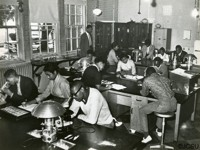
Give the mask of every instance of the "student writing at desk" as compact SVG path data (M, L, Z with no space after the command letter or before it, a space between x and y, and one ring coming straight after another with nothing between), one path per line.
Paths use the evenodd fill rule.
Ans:
M163 61L160 57L156 57L156 59L155 57L153 61L154 65L154 68L158 74L159 74L167 78L168 78L168 74L169 70L168 72L168 67Z
M73 101L71 106L70 107L70 111L71 109L74 113L71 116L73 119L76 115L77 117L77 118L91 124L96 124L111 128L115 127L114 126L114 123L113 118L109 109L107 102L100 92L97 89L85 86L83 82L79 81L76 81L72 84L71 89L71 94L73 97ZM83 113L84 114L78 114L79 109L81 109Z
M149 103L143 106L139 109L139 113L141 128L141 132L144 133L144 137L142 141L144 143L146 143L152 140L151 136L149 134L148 127L147 114L149 114L153 112L172 112L176 110L176 106L177 102L174 96L174 92L172 90L170 85L170 81L168 78L158 75L153 67L148 67L146 71L146 76L143 83L142 88L143 89L139 92L144 96L147 96L151 90L152 95L159 101ZM157 126L156 132L158 136L161 136L162 122L162 118L159 118L158 116L156 124Z
M117 65L117 71L116 69L117 74L117 78L118 77L126 75L136 75L136 71L135 64L133 61L134 60L129 59L128 55L123 53L120 55L120 60Z
M111 86L110 85L106 87L105 87L101 85L102 77L101 72L104 68L105 64L104 60L101 58L97 57L95 60L95 64L92 65L86 68L83 74L82 79L82 80L86 86L96 88L100 90L106 90L111 88Z
M7 94L7 98L6 99L7 103L11 103L11 105L13 105L17 106L21 105L21 103L26 101L30 101L34 99L38 96L38 89L33 80L27 77L20 75L18 75L16 71L13 69L8 69L4 74L4 76L7 82L7 86L6 84L1 90L3 93Z
M51 100L52 99L58 102L63 104L66 108L67 107L69 106L68 101L69 103L70 93L70 88L69 83L64 77L59 74L58 69L59 69L57 65L53 63L47 63L49 64L45 65L44 70L45 74L46 74L50 81L45 91L37 97L36 96L35 100L28 102L25 104L23 105L27 105L38 102L38 103L42 101L48 97L51 96Z

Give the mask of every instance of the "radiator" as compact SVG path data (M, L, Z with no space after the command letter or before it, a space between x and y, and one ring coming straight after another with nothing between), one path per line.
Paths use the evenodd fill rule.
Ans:
M22 63L13 64L9 65L5 66L5 65L1 67L0 68L0 88L5 82L5 80L4 75L5 71L9 69L13 69L17 71L16 72L20 75L26 76L32 78L32 66L30 62L24 62Z

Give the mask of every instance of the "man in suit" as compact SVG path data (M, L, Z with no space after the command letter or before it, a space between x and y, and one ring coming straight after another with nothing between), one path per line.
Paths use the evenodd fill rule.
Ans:
M87 50L92 49L93 49L92 44L93 46L92 39L92 27L91 25L87 25L86 30L87 31L83 33L80 38L80 45L81 53L81 57L85 57L87 52Z
M148 38L147 40L146 38L145 43L142 48L143 58L149 59L153 60L154 52L155 47L152 45L151 46L151 42Z
M33 80L27 77L20 75L18 75L16 71L13 69L8 69L4 74L4 76L7 82L6 86L5 86L1 89L3 93L7 94L6 102L10 103L15 106L21 105L22 102L24 102L32 100L36 98L38 94L38 89Z
M181 46L179 45L177 45L176 48L175 55L176 53L176 58L178 63L184 63L186 60L184 58L187 53L188 52L183 51Z

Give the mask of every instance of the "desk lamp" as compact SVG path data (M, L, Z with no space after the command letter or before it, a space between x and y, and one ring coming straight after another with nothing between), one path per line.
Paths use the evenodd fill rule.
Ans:
M60 116L64 114L65 110L62 106L62 105L57 102L50 100L48 100L38 105L33 109L32 114L34 116L38 118L44 118L44 129L42 131L42 140L49 143L53 142L57 139L56 136L57 128L55 126L55 122L54 118Z

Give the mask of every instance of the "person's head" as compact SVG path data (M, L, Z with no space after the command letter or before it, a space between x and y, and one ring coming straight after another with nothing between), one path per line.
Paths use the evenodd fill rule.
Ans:
M87 25L86 30L87 32L92 33L92 25Z
M102 58L98 57L95 59L95 63L101 72L104 68L105 64L105 62Z
M55 80L55 79L57 76L59 68L57 64L53 63L49 63L47 64L46 64L43 70L48 78L51 80Z
M161 55L164 55L165 51L165 50L162 46L159 50Z
M176 54L178 54L182 52L182 47L179 45L177 45L176 48Z
M70 87L70 91L72 96L75 100L80 102L83 101L84 98L86 98L86 94L88 87L86 87L82 81L78 80L77 80L75 81L74 81Z
M111 45L111 48L116 51L119 49L119 45L115 42L114 41Z
M11 69L7 70L4 74L4 76L7 82L11 85L13 85L17 83L19 75L17 73L14 69Z
M148 67L145 72L146 72L145 75L146 73L146 77L152 76L150 75L157 72L156 71L153 67Z
M155 57L153 61L154 65L155 66L159 67L163 62L163 61L160 57L156 57L156 59Z
M123 53L120 55L120 60L124 63L126 64L129 58L127 54Z
M94 54L93 50L88 50L87 53L87 59L88 57L89 61L92 61L92 59L94 55Z
M147 47L151 45L151 43L150 39L146 39L145 42L145 44Z

